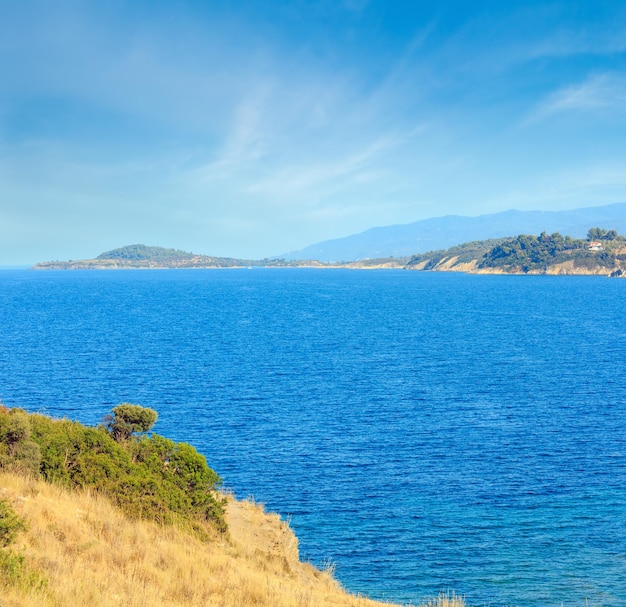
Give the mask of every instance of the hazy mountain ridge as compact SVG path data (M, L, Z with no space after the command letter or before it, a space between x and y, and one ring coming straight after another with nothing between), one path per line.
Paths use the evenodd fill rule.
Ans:
M474 217L451 215L422 220L412 223L373 228L347 237L320 242L279 256L287 260L300 259L314 259L324 262L352 261L369 258L401 257L450 248L464 242L485 240L523 234L539 234L545 231L550 233L559 232L583 239L590 227L595 226L614 229L621 233L626 232L626 203L615 204L564 211L524 211L512 210Z
M365 232L344 238L320 243L279 258L256 260L215 257L155 246L129 245L103 253L92 259L41 262L34 265L36 270L99 269L162 269L273 267L345 267L358 269L391 268L467 271L486 270L480 265L480 257L502 241L530 234L564 234L572 238L584 239L591 228L605 228L626 234L626 202L611 205L556 212L530 211L510 211L477 217L447 216L429 219L408 224L373 228ZM585 264L598 267L598 273L612 264L606 260L598 266L599 257L593 254ZM579 250L577 266L562 273L581 273ZM424 264L416 261L416 257L432 259ZM622 269L618 259L610 271ZM462 255L458 260L451 260L458 253ZM448 261L439 263L445 257ZM554 266L555 260L548 260ZM504 271L518 271L511 268ZM468 266L459 265L471 262Z

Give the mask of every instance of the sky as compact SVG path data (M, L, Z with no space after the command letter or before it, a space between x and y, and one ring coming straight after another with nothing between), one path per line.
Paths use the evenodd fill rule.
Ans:
M132 0L0 0L0 265L28 265L39 261L93 258L104 251L134 243L177 248L201 254L261 259L377 227L452 214L473 216L507 210L564 210L626 201L626 4L618 1L596 1L348 0Z

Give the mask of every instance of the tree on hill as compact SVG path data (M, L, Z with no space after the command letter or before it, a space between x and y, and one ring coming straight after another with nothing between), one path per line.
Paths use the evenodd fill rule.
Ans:
M601 228L595 227L588 230L587 236L587 240L590 241L601 240L605 238L607 234L607 231Z
M595 228L590 228L587 234L587 241L615 241L622 242L626 239L621 235L614 229L606 230L597 227Z
M133 433L142 433L147 432L153 427L157 420L158 416L157 412L152 409L127 403L123 403L113 408L112 413L105 417L105 424L114 439L119 442L129 440Z

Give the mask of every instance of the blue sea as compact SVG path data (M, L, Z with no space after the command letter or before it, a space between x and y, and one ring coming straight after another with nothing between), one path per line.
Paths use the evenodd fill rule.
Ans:
M38 272L13 270L0 272L0 397L6 405L97 424L114 405L128 401L158 410L157 433L195 445L238 497L252 497L288 519L299 538L302 557L316 564L333 563L339 580L351 591L400 603L416 602L449 590L465 596L470 606L626 606L626 280L590 277L488 276L383 270L240 269L224 270Z

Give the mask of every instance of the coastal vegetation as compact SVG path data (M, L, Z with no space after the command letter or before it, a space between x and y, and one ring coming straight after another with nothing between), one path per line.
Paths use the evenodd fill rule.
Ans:
M128 269L183 268L228 268L241 266L244 262L236 259L195 254L175 249L139 244L134 244L115 249L102 253L93 259L61 261L52 261L35 264L34 268L46 270L73 269Z
M161 261L163 262L185 260L194 258L194 254L175 249L152 246L148 246L140 244L136 244L119 248L102 253L96 258L102 260L116 260L149 261Z
M199 269L267 267L325 267L334 264L325 264L312 260L288 260L278 258L255 260L200 255L179 250L138 244L123 247L102 253L93 259L41 262L34 265L34 269L39 270L131 269Z
M437 251L414 256L407 264L408 269L439 271L463 271L477 273L544 274L599 274L617 276L622 276L626 267L626 239L614 230L606 230L599 228L591 228L588 232L587 239L576 239L556 233L550 234L544 232L537 236L524 234L512 237L467 243L444 251Z
M213 607L382 607L388 605L346 593L334 578L332 565L323 571L299 560L297 540L285 522L251 501L237 501L233 496L216 492L221 480L192 446L148 433L157 417L155 411L126 403L115 408L100 427L88 427L76 422L0 407L0 594L2 607L65 607L73 604L94 607ZM426 603L430 607L464 607L463 598L443 595Z
M548 235L544 232L538 236L521 235L503 242L495 246L485 254L479 264L479 268L506 268L510 270L519 270L525 273L535 270L547 270L549 266L571 261L575 267L590 268L597 266L605 268L614 268L617 262L626 260L626 254L621 252L625 245L625 239L613 230L607 232L599 228L589 229L587 240L576 239L556 233Z
M225 532L224 501L217 491L222 479L207 465L205 458L190 445L173 441L155 434L149 436L145 433L156 420L156 411L125 403L114 409L104 425L93 428L68 420L55 420L41 414L30 414L18 409L0 409L0 467L5 470L31 475L70 489L88 489L107 497L130 518L154 520L162 524L183 523L202 535L210 527Z
M33 267L38 270L99 269L132 269L234 268L255 267L292 268L405 269L425 271L454 271L478 273L547 274L588 274L626 276L626 239L615 231L595 227L589 229L586 240L564 236L557 232L550 234L543 232L537 236L522 234L515 236L467 242L445 249L403 257L372 258L332 263L313 260L293 260L275 259L247 260L196 255L177 250L139 245L132 245L104 253L92 260L38 263Z

